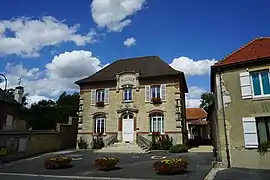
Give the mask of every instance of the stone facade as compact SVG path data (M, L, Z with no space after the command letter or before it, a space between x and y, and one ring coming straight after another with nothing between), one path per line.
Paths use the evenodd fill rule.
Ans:
M270 169L269 159L270 155L268 152L263 157L257 152L259 141L258 129L256 121L260 118L265 117L270 117L270 95L258 97L254 96L251 76L247 76L247 84L243 86L243 81L241 84L241 74L249 74L253 72L258 72L264 70L269 71L270 65L264 62L264 64L254 66L250 65L223 71L219 75L218 71L213 77L215 85L212 89L216 95L216 107L212 113L210 122L212 122L213 133L216 149L218 149L218 161L222 162L224 166L240 167L249 168ZM249 87L252 90L248 93L243 94L243 88ZM245 124L247 118L255 121L250 121L249 125Z
M95 124L95 118L101 116L105 118L105 127L104 138L108 138L112 134L117 134L117 138L119 142L125 141L125 124L125 115L129 114L132 120L132 137L129 137L131 141L136 142L136 133L141 134L150 139L151 129L150 117L155 113L162 115L164 119L164 128L163 132L170 135L173 139L174 144L178 143L182 144L185 139L182 134L186 127L185 120L185 94L183 90L184 87L181 81L175 76L161 77L157 77L149 79L140 79L138 74L134 72L129 72L127 73L117 74L115 82L107 83L107 82L91 85L92 84L86 85L80 87L81 96L79 118L80 123L79 136L77 137L82 137L90 143L91 143L92 137L95 132L96 125ZM96 104L93 100L93 92L99 89L106 89L109 93L105 95L105 102L104 107L96 107ZM151 86L160 86L161 100L162 100L161 104L155 104L151 102L151 97L147 97L151 94ZM132 87L132 99L129 101L123 101L124 91L125 87Z

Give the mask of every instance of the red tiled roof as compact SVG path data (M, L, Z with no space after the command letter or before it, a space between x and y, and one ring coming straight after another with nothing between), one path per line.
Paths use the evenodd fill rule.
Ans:
M207 117L207 115L206 111L202 108L187 108L186 111L186 119L189 121L196 120L200 120Z
M214 64L215 67L218 66L233 64L247 61L254 60L262 58L270 57L270 37L260 37L262 38L257 38L250 42L234 52L227 56L222 60Z
M208 124L208 121L204 120L196 120L192 121L189 121L189 124L196 125L204 125Z

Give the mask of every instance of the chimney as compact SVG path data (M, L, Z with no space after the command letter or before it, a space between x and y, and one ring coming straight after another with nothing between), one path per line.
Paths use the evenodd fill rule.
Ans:
M14 99L19 103L22 104L22 99L24 92L24 88L21 86L17 86L15 89Z

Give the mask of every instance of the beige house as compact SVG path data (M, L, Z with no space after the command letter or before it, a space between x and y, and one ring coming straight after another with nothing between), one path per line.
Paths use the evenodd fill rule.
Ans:
M154 56L118 60L89 77L76 82L80 87L80 95L81 93L80 103L79 122L80 122L78 134L90 143L93 135L102 133L105 140L114 137L120 142L125 142L136 143L138 135L150 139L151 132L159 132L163 134L169 134L173 139L174 143L183 143L184 139L182 132L186 129L185 118L185 95L188 91L185 78L184 73L173 69L166 63L158 57Z
M217 159L222 165L230 167L237 167L270 169L270 152L261 157L257 150L260 143L266 142L270 142L270 76L269 72L270 64L270 38L257 38L226 57L222 60L216 63L211 69L211 90L215 93L216 97L215 107L212 112L210 122L212 122L213 132L216 136L215 143L215 147L217 150Z

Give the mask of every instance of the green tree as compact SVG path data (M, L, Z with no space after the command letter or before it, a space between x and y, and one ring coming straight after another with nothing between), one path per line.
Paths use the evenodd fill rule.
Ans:
M59 97L57 101L55 102L51 100L43 100L31 105L30 110L30 116L28 121L28 125L34 129L55 129L57 123L67 123L69 118L69 116L75 117L79 116L77 114L79 103L79 95L80 94L76 93L70 95L65 92L63 92Z
M201 96L201 101L200 108L203 108L208 114L209 112L210 107L214 104L215 98L214 94L211 92L204 92L206 93L202 93Z
M15 96L15 89L11 88L10 88L6 90L7 94L8 94L12 97L14 98ZM27 100L27 96L30 94L26 93L25 93L22 98L22 103L25 107L28 103Z
M57 118L57 110L55 106L55 102L51 100L42 100L38 102L31 105L30 110L30 114L27 122L30 127L32 127L32 129L39 130L54 129L56 128Z

